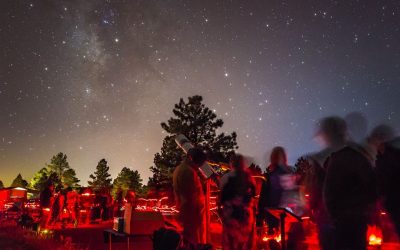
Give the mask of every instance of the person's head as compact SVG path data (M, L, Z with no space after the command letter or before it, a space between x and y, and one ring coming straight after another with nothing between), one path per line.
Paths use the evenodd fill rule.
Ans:
M345 120L339 117L335 116L330 116L332 117L328 117L321 119L318 123L317 136L321 139L324 146L332 146L345 143L347 140L347 125Z
M287 165L287 156L284 148L279 146L273 148L270 157L270 164L275 166L278 165L283 165L281 166Z
M49 188L47 189L53 192L55 189L55 187L53 183L52 182L48 182L47 188Z
M203 165L207 158L205 153L202 149L198 147L190 148L187 154L187 159L188 159L191 166L194 167L199 167Z
M357 143L359 143L364 140L367 135L368 131L368 121L364 114L359 112L354 112L347 114L344 118L347 124L348 130L348 132L350 139Z
M396 134L394 129L388 125L383 124L375 127L371 132L367 139L368 143L368 144L377 149L386 142L393 140L395 138Z
M239 154L233 154L230 159L230 165L233 170L241 170L245 169L245 161L243 156Z

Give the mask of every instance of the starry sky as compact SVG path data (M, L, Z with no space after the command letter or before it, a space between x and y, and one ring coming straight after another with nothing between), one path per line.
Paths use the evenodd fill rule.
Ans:
M181 98L197 94L203 96L205 104L216 112L225 122L222 131L237 131L240 152L253 157L258 164L265 166L267 152L277 144L287 148L291 164L299 155L319 149L313 138L316 121L321 117L334 114L344 116L351 112L362 112L368 119L369 130L378 123L388 123L398 129L400 125L400 1L347 1L273 0L265 1L101 0L42 0L38 1L2 0L0 6L0 177L8 185L20 171L27 180L57 153L61 151L67 154L70 162L84 185L101 157L108 159L113 178L125 166L139 170L146 183L154 154L160 149L164 135L159 123L171 117L173 105Z

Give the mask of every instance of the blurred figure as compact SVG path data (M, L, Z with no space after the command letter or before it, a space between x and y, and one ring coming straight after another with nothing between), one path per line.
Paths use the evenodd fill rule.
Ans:
M367 139L365 148L371 157L374 164L375 166L375 162L377 158L379 151L383 152L382 149L384 148L384 144L395 139L395 132L393 128L387 125L383 124L375 127L371 132L368 138Z
M123 216L122 211L123 203L124 205L123 190L120 188L118 188L116 196L114 203L114 217L121 217Z
M27 209L24 208L22 211L22 213L17 222L17 226L18 225L24 228L29 228L33 226L34 220Z
M353 145L344 147L344 148L332 154L326 164L326 173L325 182L323 190L323 201L334 226L333 234L335 242L335 249L340 250L345 250L349 249L356 250L365 250L367 246L366 241L367 226L370 215L371 209L376 200L376 188L374 175L370 156L361 146Z
M348 127L348 130L349 138L353 141L357 143L361 143L367 136L368 130L368 121L364 114L359 112L354 112L347 114L344 118Z
M103 207L104 209L104 200L102 195L101 194L100 190L95 190L95 195L93 203L90 209L90 222L91 224L98 223L97 219L101 219L102 209Z
M40 209L41 223L42 225L46 225L50 222L51 218L51 209L53 205L54 201L54 191L55 187L53 183L49 181L46 186L44 190L40 193L40 203L41 211Z
M281 177L285 175L293 173L292 169L287 164L287 158L285 150L283 147L275 147L272 151L270 158L270 164L267 168L266 177L267 181L263 183L259 199L258 207L257 226L262 226L265 219L268 226L268 233L272 234L276 233L279 227L279 220L270 214L267 210L267 208L275 208L281 206L282 195L284 190L281 184Z
M202 183L197 172L199 167L203 165L206 160L206 154L199 148L190 148L186 157L179 166L176 167L173 174L173 186L177 208L179 211L179 219L183 227L183 239L190 244L202 244L206 243L206 232L205 228L206 224L205 199Z
M373 131L369 141L374 142L378 153L376 164L376 170L378 178L378 186L379 194L382 196L383 204L388 213L389 214L396 229L397 234L400 238L400 196L398 190L399 190L400 176L400 137L395 138L395 133L393 129L387 127L384 129L385 126L381 126L378 131L379 126Z
M40 203L41 209L49 208L52 206L54 193L54 186L50 181L40 194Z
M254 199L256 189L255 184L250 172L246 168L243 156L239 155L233 155L230 162L232 171L231 171L223 176L220 181L220 188L221 192L220 199L220 203L222 206L223 231L222 236L222 248L229 250L248 250L255 249L255 235L254 210L253 197Z
M65 203L65 195L60 192L58 192L55 196L55 197L51 210L51 217L49 223L49 225L53 225L53 223L55 223L61 220L64 207Z
M66 209L70 219L75 227L77 226L78 222L78 217L79 209L78 205L79 201L79 196L77 192L71 188L68 188L67 191Z
M109 195L109 191L106 189L102 189L100 195L99 202L100 200L100 217L102 221L104 221L108 220L108 213Z
M334 243L333 226L325 207L322 197L322 191L325 179L325 163L328 157L333 153L344 147L348 142L347 124L341 117L331 116L333 117L326 117L319 121L316 136L319 141L322 145L324 149L317 153L307 156L307 159L311 167L306 176L305 181L305 187L306 191L310 196L310 205L311 215L317 226L320 248L323 250L336 249Z

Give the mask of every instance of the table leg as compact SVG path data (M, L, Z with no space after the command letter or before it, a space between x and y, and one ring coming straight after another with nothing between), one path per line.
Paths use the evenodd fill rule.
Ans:
M128 244L127 249L130 250L130 238L128 235L127 240Z

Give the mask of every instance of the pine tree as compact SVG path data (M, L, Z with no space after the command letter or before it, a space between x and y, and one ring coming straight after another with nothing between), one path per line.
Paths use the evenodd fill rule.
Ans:
M259 165L257 165L253 163L251 163L249 167L248 168L248 169L253 176L261 176L262 174L262 170Z
M36 172L31 180L30 179L29 186L32 190L33 189L41 191L44 190L45 186L50 175L50 174L47 168L43 168Z
M21 174L18 174L16 178L13 181L11 185L11 187L17 187L26 188L28 186L28 182L22 178Z
M95 190L104 190L102 189L110 190L111 186L112 179L108 177L112 176L107 172L109 171L109 167L106 160L105 159L101 159L98 164L94 173L89 176L91 180L88 181L89 186L93 188Z
M56 155L53 156L51 160L51 163L47 166L50 171L53 172L54 172L60 177L63 175L64 171L70 168L69 164L67 160L67 155L61 152Z
M52 156L51 163L47 165L48 174L48 178L52 181L55 186L57 190L59 190L66 187L66 186L75 188L79 186L78 184L79 180L76 176L75 170L70 167L68 162L67 159L67 155L61 152L56 155Z
M114 179L113 186L113 193L115 196L119 189L121 189L125 194L127 190L132 190L136 192L137 193L141 193L142 184L142 180L140 175L138 171L136 170L132 170L126 167L124 167L120 172L117 177L117 178Z
M229 154L233 151L238 148L236 140L237 136L235 132L228 134L223 133L217 134L217 130L223 126L223 119L217 119L217 115L202 103L203 99L201 96L193 96L188 98L188 103L181 98L178 104L176 104L173 110L174 117L172 117L165 123L161 123L162 128L168 133L164 140L160 153L155 154L154 161L154 165L149 169L153 172L153 176L149 180L148 186L159 188L171 186L173 169L182 161L183 152L176 144L174 138L177 134L183 134L195 145L200 145L207 151L209 160L219 162L228 162Z
M72 187L73 188L77 188L81 185L79 185L80 180L76 177L76 173L74 169L70 168L66 170L65 170L62 177L62 182L64 186Z

